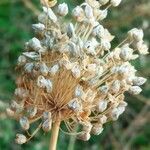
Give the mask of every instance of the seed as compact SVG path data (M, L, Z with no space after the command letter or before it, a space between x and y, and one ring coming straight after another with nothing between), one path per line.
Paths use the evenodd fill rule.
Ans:
M27 130L28 130L30 126L29 123L28 118L27 117L23 117L19 119L21 120L19 121L22 128L22 129Z
M24 135L20 134L18 134L17 133L16 138L15 140L17 144L22 144L26 143L27 139Z

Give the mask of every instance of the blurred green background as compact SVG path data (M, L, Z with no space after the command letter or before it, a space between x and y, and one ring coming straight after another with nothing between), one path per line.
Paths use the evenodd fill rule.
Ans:
M15 144L14 139L16 134L20 129L20 128L17 122L8 118L5 113L5 108L8 107L15 88L15 79L17 74L15 71L15 67L18 55L23 51L25 41L29 40L34 35L31 29L31 24L37 22L37 15L41 9L40 5L39 0L0 0L0 150L44 150L48 149L49 141L50 134L45 134L41 131L28 143L22 146ZM145 77L149 80L147 82L143 87L143 92L138 96L133 96L126 94L126 100L129 104L124 114L120 117L118 121L106 125L104 131L101 135L97 136L92 136L88 142L84 142L77 140L75 142L73 137L71 138L67 135L60 133L58 145L58 150L120 150L150 150L150 55L146 56L141 56L138 60L133 62L138 70L137 74ZM134 27L139 27L143 29L145 34L145 41L149 44L150 34L150 0L124 0L119 7L110 9L109 12L108 18L101 23L110 30L112 34L116 35L116 37L113 44L115 45L125 37L127 31ZM78 4L82 2L82 0L58 0L62 2L65 1L69 4L70 10Z

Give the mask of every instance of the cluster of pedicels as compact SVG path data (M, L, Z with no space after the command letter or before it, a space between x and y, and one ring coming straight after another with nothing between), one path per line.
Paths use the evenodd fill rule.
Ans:
M41 127L46 132L50 131L53 123L57 121L63 122L65 123L67 131L60 129L66 133L76 134L78 138L85 141L90 139L91 134L99 135L103 130L104 124L109 121L116 120L124 111L127 105L127 104L124 100L124 93L127 91L134 95L138 94L143 90L139 87L146 82L145 78L136 76L136 69L131 65L130 61L138 58L140 54L144 55L148 53L148 48L143 41L143 30L135 28L129 31L126 38L118 46L113 49L111 47L111 42L114 38L107 29L102 26L101 21L107 17L108 8L112 6L116 7L120 4L121 0L86 0L81 5L74 8L71 13L68 13L69 9L66 3L56 5L55 1L43 6L43 11L38 17L38 23L31 26L35 32L35 37L25 43L25 51L19 56L17 68L21 73L16 82L17 86L15 93L14 99L11 103L10 108L6 109L8 114L18 120L23 130L27 131L27 135L19 134L16 135L16 141L19 145L25 143L31 139ZM29 129L35 121L39 123L39 125L33 133L29 133ZM75 132L74 130L76 126L79 126L80 132ZM71 16L69 21L64 16Z

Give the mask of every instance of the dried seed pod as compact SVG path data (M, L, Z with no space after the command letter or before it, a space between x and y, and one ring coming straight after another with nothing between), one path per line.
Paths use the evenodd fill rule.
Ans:
M99 3L102 5L104 5L108 3L110 1L108 0L99 0Z
M110 4L115 7L116 7L120 4L122 0L110 0Z
M7 107L6 112L9 117L14 117L15 115L15 113L12 109L8 108Z
M130 93L134 95L140 94L139 93L143 90L138 86L131 86L129 90Z
M19 97L20 98L25 98L29 95L29 91L23 88L16 88L15 91L15 95Z
M120 85L121 87L120 82L121 81L117 80L113 82L111 86L110 92L114 93L118 93L120 89Z
M17 133L16 138L15 140L17 144L22 144L26 143L27 139L26 136L25 136L22 134L18 134Z
M68 108L72 109L74 111L81 111L82 109L81 103L80 105L79 102L77 98L75 98L71 100L68 104Z
M79 78L81 76L81 72L80 67L79 65L74 65L72 69L71 68L72 74L75 78Z
M132 79L134 80L132 81L134 85L139 86L143 85L147 80L146 78L140 77L136 77Z
M46 132L50 131L52 126L52 120L50 120L48 119L44 121L42 125L42 129Z
M28 43L28 47L34 49L32 50L39 51L41 48L42 50L42 47L40 41L36 38L35 37L31 39Z
M124 60L124 61L128 61L128 60L132 59L133 51L134 50L130 48L128 44L127 44L125 45L124 45L121 47L120 58Z
M138 51L141 55L144 55L149 54L148 49L149 49L147 45L143 42L143 40L142 40L138 42L136 42L136 46L135 46Z
M31 73L34 67L34 64L32 63L26 63L24 67L24 68L27 73Z
M68 5L65 3L61 3L63 4L59 4L58 7L58 14L62 16L66 16L68 13Z
M144 34L142 29L132 28L134 29L132 29L128 32L128 36L132 42L134 40L138 42L143 40L143 38Z
M98 10L98 19L101 20L105 19L106 18L108 13L107 9L103 9L105 10Z
M21 117L19 121L22 128L22 129L27 130L28 130L30 126L28 118L24 116L25 117Z
M55 24L57 22L57 18L55 14L54 13L51 8L49 8L43 7L43 11L48 15L49 19L53 21Z
M36 23L38 24L33 24L32 27L34 29L36 33L43 32L45 29L45 25L41 23Z
M27 60L25 56L22 55L18 57L18 65L24 65L25 64Z
M80 133L82 134L77 135L77 138L84 141L88 141L89 140L91 136L90 133L84 132Z
M100 124L105 124L107 121L107 116L105 115L100 115L98 122L102 123Z
M108 102L105 100L100 100L97 106L97 110L100 112L104 112L102 111L106 110Z
M104 93L102 94L107 94L109 90L109 89L108 85L104 85L99 88L100 92Z
M40 65L40 71L42 75L47 76L47 75L49 71L48 67L47 66L43 61Z
M59 70L59 66L60 65L56 64L50 68L49 71L51 75L55 75Z
M78 6L74 8L72 12L73 17L77 20L75 21L82 22L84 20L85 16L84 10L79 6Z
M70 38L75 36L75 32L74 25L72 23L68 23L70 24L67 26L67 34L69 37Z
M84 94L83 89L79 84L75 89L75 97L77 97L81 98L83 94Z
M37 52L24 52L23 55L30 59L37 60L39 60L40 56Z
M52 84L51 80L47 79L46 80L43 76L39 76L37 80L37 85L42 88L46 88L46 89L49 94L52 90L53 85Z
M51 117L51 112L44 112L43 115L43 119L46 120L51 120L52 118L51 119L52 115Z
M87 122L82 124L83 125L83 129L82 130L86 132L90 133L93 125L91 123Z
M85 10L85 14L88 19L92 19L94 16L92 7L91 7L88 5L86 5Z
M30 118L32 118L36 115L37 111L37 107L29 107L27 110L27 112Z
M102 124L100 124L96 123L95 125L94 123L91 131L92 134L96 135L100 135L102 133L103 129L103 128Z

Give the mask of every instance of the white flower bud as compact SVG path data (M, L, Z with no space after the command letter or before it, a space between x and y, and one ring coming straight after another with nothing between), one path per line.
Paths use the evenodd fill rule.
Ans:
M143 90L138 86L132 86L131 88L130 86L129 92L134 95L136 95L141 94L139 93Z
M84 10L79 6L78 6L74 8L72 12L73 17L79 22L82 22L83 21L85 17Z
M100 135L104 129L102 125L103 124L99 124L97 123L93 125L92 129L91 133L92 131L92 134L96 135Z
M45 29L45 25L41 23L37 23L39 24L33 24L32 27L35 31L36 32L43 32Z
M44 24L45 23L47 19L47 15L45 13L41 13L38 17L38 21Z
M82 132L81 134L77 135L77 138L84 141L88 141L89 140L91 136L90 133Z
M99 0L99 3L102 5L104 5L108 3L110 1L108 0Z
M28 45L29 47L36 51L40 51L38 50L42 49L42 47L40 41L36 38L35 37L33 38L30 40L29 39Z
M116 7L120 4L122 0L111 0L110 3L112 6Z
M65 3L61 3L63 4L59 4L58 7L58 14L62 16L66 16L68 13L68 5Z
M19 121L22 128L22 129L27 130L29 129L30 125L29 126L29 121L27 117L23 117L19 119L21 120Z
M143 38L144 34L142 29L132 28L134 29L131 29L128 33L129 38L132 40L134 40L138 42L143 40Z
M106 110L108 102L105 100L100 100L97 106L97 108L99 112L104 112L102 111Z
M26 143L27 139L24 135L20 134L18 134L17 133L16 138L15 140L17 144L22 144Z
M50 120L48 119L44 121L42 125L42 129L46 132L50 131L52 127L52 120Z
M133 84L137 86L140 86L144 84L147 80L146 78L140 77L136 77L134 78L133 79Z
M130 48L128 44L125 45L121 47L120 58L124 60L125 61L127 61L131 59L133 54L133 49Z
M72 109L74 111L80 111L82 108L81 103L80 105L77 98L75 98L71 100L68 104L68 108Z
M86 5L85 10L85 14L88 19L90 19L94 17L93 12L92 6L91 8L89 5Z
M60 65L56 64L50 68L49 71L51 75L55 75L59 70L59 66Z
M79 78L81 75L81 71L79 65L74 65L72 69L71 68L72 74L75 78Z

